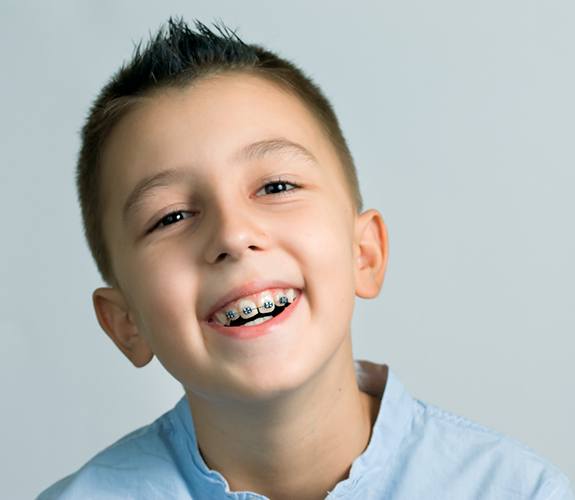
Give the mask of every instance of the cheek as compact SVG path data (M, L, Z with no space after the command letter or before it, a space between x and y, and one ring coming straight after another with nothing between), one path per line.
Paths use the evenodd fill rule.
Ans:
M169 348L171 340L175 343L182 341L181 331L186 318L190 316L197 301L196 293L197 287L194 275L185 271L186 267L178 255L163 256L147 255L145 261L141 259L130 263L130 281L129 286L141 320L143 333L148 339L154 350Z
M157 313L162 313L162 310L174 307L180 302L189 300L185 285L187 276L183 269L179 263L177 257L164 255L164 258L147 258L145 262L141 261L137 263L137 268L133 269L134 282L132 284L140 300L139 302L146 307L157 308Z
M145 308L144 314L149 320L155 331L163 330L173 332L173 337L178 337L177 329L182 328L181 322L186 320L193 310L197 300L193 278L180 267L176 269L172 262L172 265L154 269L145 280L142 289L143 298L142 303Z
M292 242L294 250L303 266L304 277L310 286L309 293L310 306L315 309L318 320L325 326L329 325L331 330L350 320L353 309L355 292L354 284L352 234L343 212L327 208L310 213L303 226L295 234L295 238Z
M337 270L340 278L345 280L348 273L352 271L353 256L352 243L352 233L343 211L327 206L307 213L303 223L297 229L292 232L292 237L297 249L305 252L311 264L313 260L314 270L327 272L331 276L329 281L338 281L332 273Z

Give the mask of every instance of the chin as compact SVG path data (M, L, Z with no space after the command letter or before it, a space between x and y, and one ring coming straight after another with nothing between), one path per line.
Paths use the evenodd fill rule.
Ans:
M240 373L238 373L231 396L245 401L262 402L269 402L286 397L291 393L297 392L306 383L310 376L309 369L305 360L300 358L295 363L293 359L280 361L276 359L267 361L263 360L238 369Z

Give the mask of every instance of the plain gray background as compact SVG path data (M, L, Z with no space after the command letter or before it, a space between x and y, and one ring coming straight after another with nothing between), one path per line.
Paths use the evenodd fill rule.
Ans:
M331 98L357 163L366 208L377 208L384 216L391 237L389 266L381 296L371 301L357 299L353 328L355 357L389 364L413 396L492 428L527 444L575 479L574 433L575 230L575 3L571 0L462 0L354 2L113 1L2 2L0 9L1 65L1 197L2 224L0 308L2 417L0 457L2 498L28 498L77 468L110 443L173 407L182 394L181 386L156 362L136 370L98 327L90 295L101 283L84 241L73 178L81 125L93 98L107 79L132 52L132 45L174 14L209 23L221 18L247 42L261 43L301 66Z

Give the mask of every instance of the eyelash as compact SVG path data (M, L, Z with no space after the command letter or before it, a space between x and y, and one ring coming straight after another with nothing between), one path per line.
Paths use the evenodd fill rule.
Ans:
M281 184L293 186L294 189L285 190L275 193L266 193L275 196L289 196L289 193L298 189L301 187L300 185L295 183L286 181L280 178L273 181L268 182L261 186L260 190L268 186ZM183 213L189 213L189 211L183 210L177 210L167 214L159 219L148 232L149 234L157 229L161 229L161 225L164 220L175 215ZM168 226L174 224L168 224L164 226L164 228ZM178 221L183 219L178 219Z

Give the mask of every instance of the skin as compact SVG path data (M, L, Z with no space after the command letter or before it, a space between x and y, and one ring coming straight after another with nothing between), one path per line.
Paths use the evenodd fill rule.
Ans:
M260 77L235 73L205 78L186 89L167 89L144 99L113 129L103 154L104 228L119 286L94 290L93 303L100 326L135 366L144 366L155 356L185 389L193 415L200 451L208 466L222 473L233 491L252 490L274 499L321 499L348 475L352 462L366 449L379 408L379 400L360 391L355 378L350 331L355 297L375 298L381 289L388 258L387 231L381 214L372 208L358 215L353 209L335 149L309 111L296 97ZM258 279L282 279L303 290L300 306L278 332L248 341L232 341L200 323L213 304L233 287ZM182 168L194 177L155 191L127 225L122 221L122 205L136 182L165 168ZM274 154L238 163L231 158L243 145L272 137L282 137L305 146L319 162L313 165L298 156ZM278 176L302 186L297 190L288 184L285 196L266 193L263 186ZM153 222L175 210L184 210L182 219L146 234Z

